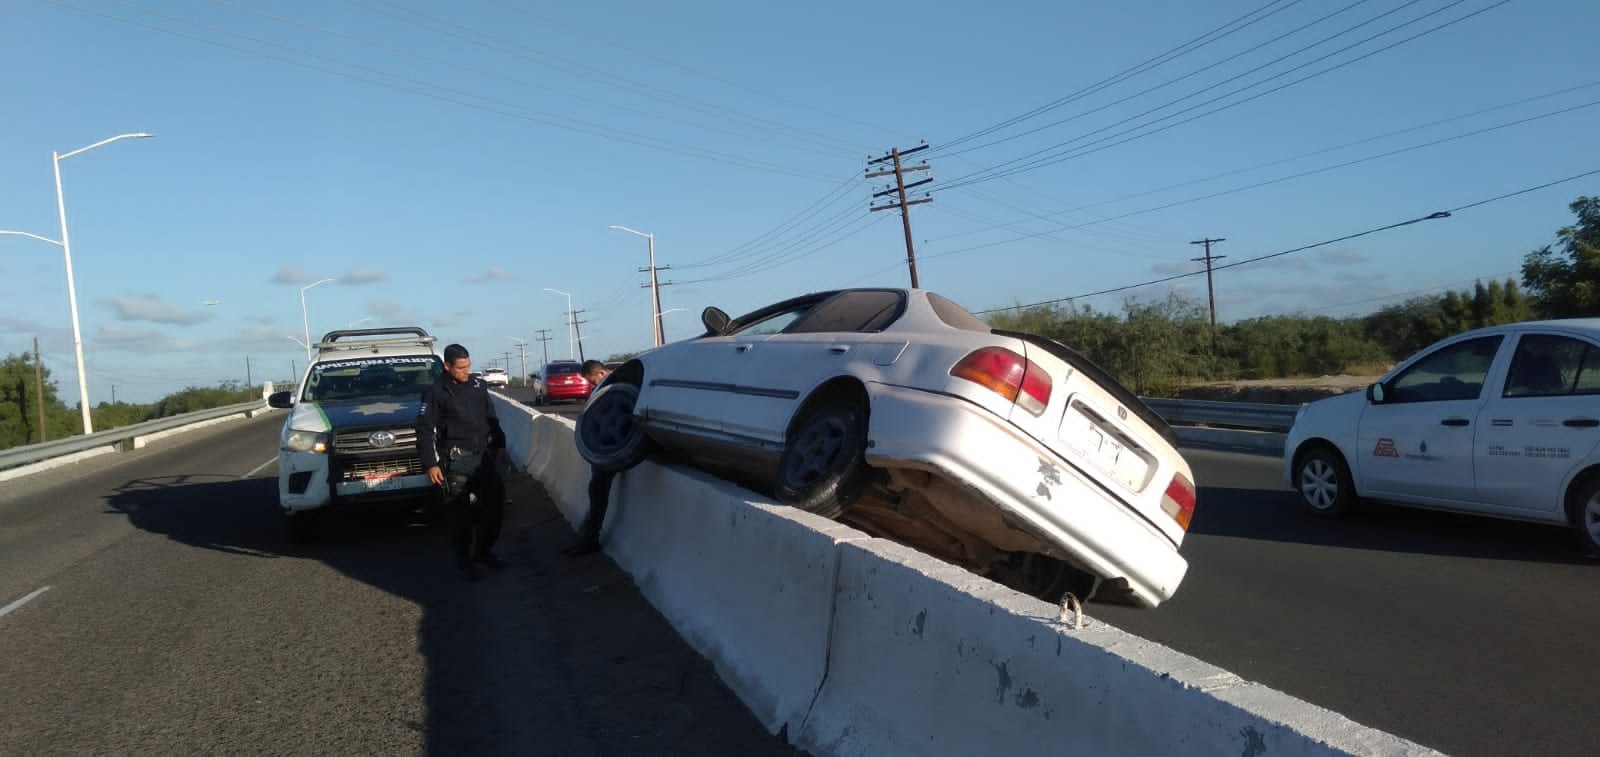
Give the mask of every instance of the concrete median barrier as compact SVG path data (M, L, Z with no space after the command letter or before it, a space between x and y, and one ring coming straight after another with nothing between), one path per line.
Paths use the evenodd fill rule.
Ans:
M1428 750L1236 676L1221 669L1091 619L1079 630L1061 621L1059 609L893 543L876 540L841 544L827 679L798 739L798 745L823 755L1038 753L1114 755L1197 754L1293 755L1352 754L1430 754Z
M1180 754L1309 755L1340 754L1435 755L1435 751L1358 723L1090 618L1081 629L1060 621L1059 609L908 548L793 509L764 503L750 492L698 471L646 462L617 478L605 535L606 550L634 579L644 595L704 657L769 730L818 755L882 755L1037 753L1116 755ZM500 409L514 458L543 484L571 523L578 524L586 513L589 470L573 444L573 421L502 402Z
M869 538L849 527L790 508L747 501L748 493L696 471L645 464L630 470L617 481L606 539L608 553L632 576L642 592L696 650L715 664L719 675L772 733L797 734L823 679L829 647L830 614L840 542Z

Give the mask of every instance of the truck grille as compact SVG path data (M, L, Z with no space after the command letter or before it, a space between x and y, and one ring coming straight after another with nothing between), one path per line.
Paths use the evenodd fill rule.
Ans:
M338 453L357 453L381 450L388 451L415 450L417 434L415 427L396 427L392 428L370 428L357 431L343 431L336 434L334 448ZM393 442L383 447L374 446L371 437L378 432L386 432L393 435Z
M404 475L419 475L424 472L419 458L413 454L411 457L402 459L354 460L344 462L341 466L340 481L358 481L370 478Z

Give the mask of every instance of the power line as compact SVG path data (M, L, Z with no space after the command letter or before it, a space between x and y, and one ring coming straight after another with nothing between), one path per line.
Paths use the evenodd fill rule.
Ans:
M1289 37L1365 3L1370 0L1358 0L1294 29L1177 77L1092 109L1050 123L949 154L960 154L990 148L1037 132L1056 127L1110 108L1193 77L1223 65ZM1353 27L1250 70L1240 76L1259 70L1349 32ZM1423 0L1412 0L1391 13ZM1184 99L1207 91L1203 89L1179 99ZM1211 86L1220 86L1231 79Z
M1284 256L1422 222L1452 217L1456 213L1576 180L1600 173L1600 169L1593 169L1585 172L1506 193L1453 208L1339 237L1281 251L1245 259L1229 264L1215 266L1213 270L1224 270ZM1193 271L1067 297L1057 298L1024 305L1017 305L974 311L977 315L1049 305L1135 289L1199 275L1205 271Z
M1046 167L1099 152L1150 136L1241 105L1350 65L1469 19L1510 2L1505 0L1435 26L1413 35L1269 89L1163 126L1151 127L1274 80L1454 7L1466 0L1456 0L1445 7L1431 11L1419 18L1407 21L1335 51L1268 77L1158 118L1097 139L1077 148L1070 146L1087 138L1176 104L1197 94L1193 93L1109 125L1091 131L1069 140L996 165L985 171L952 180L940 188L944 191ZM1202 92L1219 86L1213 85Z
M1063 106L1175 59L1245 28L1277 12L1275 11L1230 30L1229 28L1284 2L1284 0L1273 0L1265 5L1253 10L1180 45L1122 71L1034 109L996 124L945 142L934 154L945 155L944 150L987 135L1028 119ZM1298 4L1299 0L1294 1L1288 7Z

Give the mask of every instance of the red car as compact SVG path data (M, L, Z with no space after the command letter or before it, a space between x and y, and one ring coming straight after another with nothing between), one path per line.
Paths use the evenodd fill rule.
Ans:
M536 397L536 403L544 404L562 400L587 400L593 388L581 374L581 363L574 361L556 361L546 365L541 376L540 388Z

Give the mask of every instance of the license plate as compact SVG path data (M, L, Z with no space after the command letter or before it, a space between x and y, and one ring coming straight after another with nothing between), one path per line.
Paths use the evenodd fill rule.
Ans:
M403 483L402 475L397 474L383 476L371 476L364 478L362 482L364 487L368 491L382 491L393 490L401 488Z
M1098 420L1080 409L1075 401L1068 408L1058 433L1059 440L1092 467L1133 491L1142 491L1148 477L1150 463L1138 450L1130 448L1101 424Z

